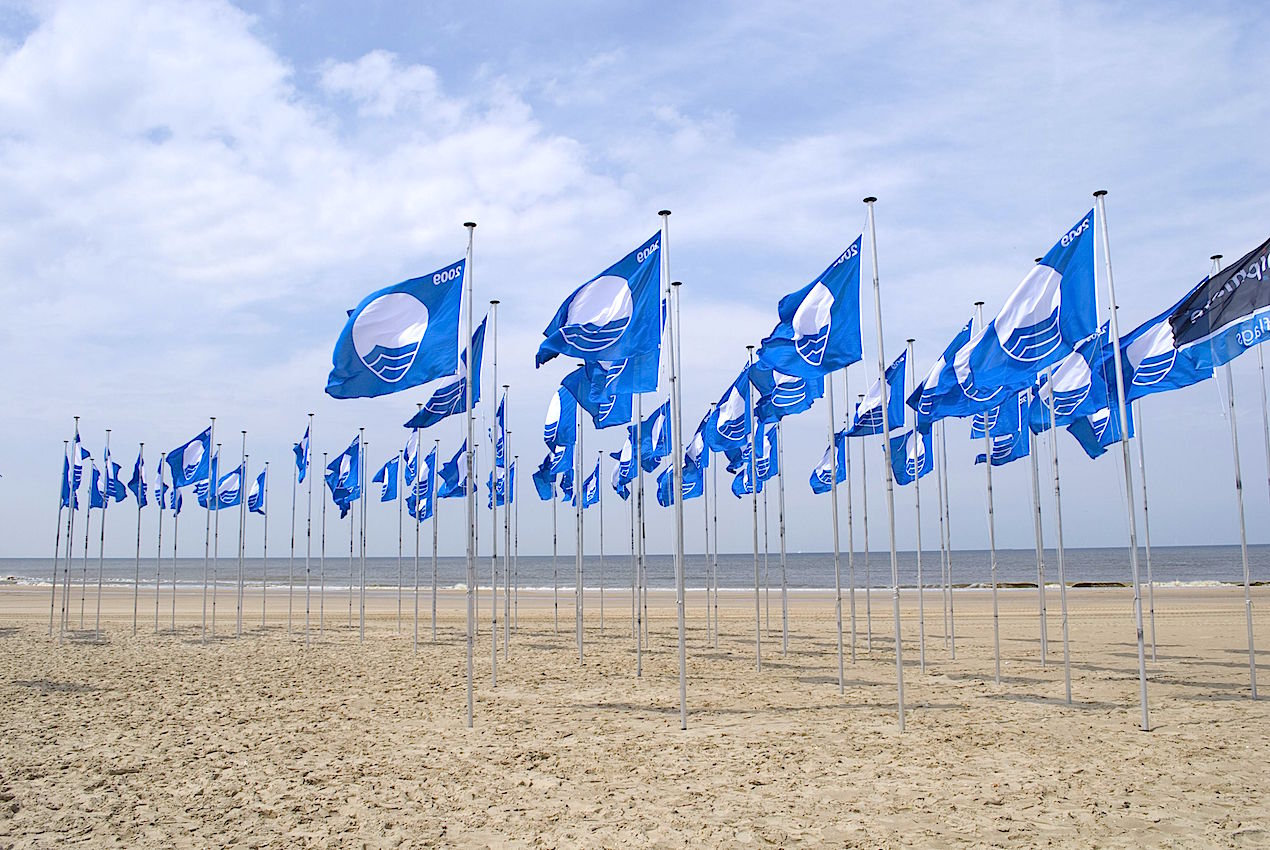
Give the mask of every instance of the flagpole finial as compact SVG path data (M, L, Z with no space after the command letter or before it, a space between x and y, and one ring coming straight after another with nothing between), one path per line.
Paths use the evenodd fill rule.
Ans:
M501 302L497 299L491 299L489 303L495 306L499 304Z
M1223 254L1215 254L1210 257L1211 260L1216 261L1217 261L1223 258Z
M1107 190L1101 190L1101 189L1094 192L1092 196L1096 198L1105 196L1108 194Z
M877 199L875 196L868 196L863 199L863 203L868 204L876 203Z
M751 344L746 346L746 350L750 352L754 350L755 346Z
M911 345L915 342L915 338L907 338L906 343Z
M473 229L477 226L475 222L469 221L468 222L464 222L463 226L469 229Z
M671 286L676 287L678 287L682 285L682 281L675 280L677 281L671 281Z
M977 308L984 306L985 302L981 300L980 301L976 301L973 306Z
M671 215L671 211L667 209L663 209L658 212L658 215L664 217Z

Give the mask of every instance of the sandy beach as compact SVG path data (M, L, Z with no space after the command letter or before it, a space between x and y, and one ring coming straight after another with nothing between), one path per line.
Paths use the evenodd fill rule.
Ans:
M866 649L863 596L857 596L857 661L847 660L844 692L839 694L832 594L791 594L789 652L782 656L779 596L774 592L761 672L755 669L753 593L724 592L718 649L707 643L703 596L688 596L689 729L680 731L673 596L654 592L642 677L636 677L628 595L610 592L601 633L598 597L586 599L586 662L577 661L572 594L561 594L559 633L554 632L551 593L520 593L517 626L492 688L487 594L482 594L474 729L464 728L463 595L443 592L435 644L423 600L418 653L413 652L409 601L399 634L395 591L369 594L364 644L347 624L347 596L327 596L325 629L304 647L302 595L287 634L285 590L270 596L268 626L261 629L259 593L247 596L244 636L234 637L235 595L219 596L216 639L201 640L201 593L182 590L172 634L167 599L156 636L153 593L142 591L139 634L132 636L132 591L107 590L101 643L92 638L93 595L88 598L88 629L50 640L48 588L6 586L0 594L0 847L585 847L953 847L1262 847L1270 845L1270 706L1250 699L1241 588L1177 588L1156 590L1157 661L1149 664L1152 732L1141 732L1130 591L1076 588L1069 593L1073 706L1065 705L1057 591L1049 593L1049 663L1041 667L1035 591L1001 592L1002 683L994 685L990 594L957 592L957 659L949 658L938 593L927 593L926 671L919 670L916 593L903 594L907 730L898 733L890 593L873 594L873 648ZM1270 649L1270 588L1254 590L1257 637Z

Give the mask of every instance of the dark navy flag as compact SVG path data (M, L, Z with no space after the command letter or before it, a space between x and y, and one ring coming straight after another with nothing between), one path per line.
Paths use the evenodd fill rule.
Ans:
M166 461L172 473L172 483L175 488L184 487L199 481L207 481L209 467L211 431L210 427L197 436L167 453Z
M1029 426L1034 433L1042 433L1051 426L1051 406L1054 424L1064 426L1079 418L1089 415L1108 405L1108 385L1104 371L1107 360L1109 332L1105 323L1100 332L1052 368L1052 375L1048 372L1041 375L1032 391L1032 398L1028 414Z
M535 361L540 366L560 354L587 360L617 361L651 353L658 348L660 340L660 232L634 251L574 291L563 303L543 333L546 338L538 350Z
M1027 426L1027 413L1031 403L1030 392L1025 390L1009 401L1000 405L991 421L981 423L979 437L983 436L982 426L986 425L991 455L991 465L1000 466L1022 458L1028 457L1030 452L1030 432ZM976 455L975 464L987 462L986 452ZM974 434L974 427L972 423L972 438Z
M883 384L876 379L856 407L853 423L848 432L848 437L859 437L877 435L883 433ZM885 371L885 397L887 424L891 430L904 427L904 388L907 351L903 351Z
M147 486L144 474L144 460L140 452L135 463L131 478L126 487L132 492L137 502L139 509L148 506Z
M783 373L772 369L759 360L749 371L749 378L760 396L755 403L755 414L760 424L772 424L786 416L802 412L810 408L824 393L824 381L822 377L811 378Z
M836 458L830 454L830 449L826 449L820 461L811 473L809 482L813 492L819 494L830 492L834 477L839 484L846 482L847 438L847 432L843 430L835 433L834 438L834 447L836 451Z
M1169 318L1176 347L1180 349L1193 348L1200 367L1216 367L1233 359L1251 347L1262 342L1270 331L1270 239L1233 264L1203 281L1176 307Z
M386 287L367 296L350 313L335 347L326 392L336 398L374 397L402 391L455 373L458 363L459 317L465 262L461 260L434 273Z
M466 440L453 457L442 465L439 473L441 481L437 489L437 497L442 498L453 498L465 496L467 491L466 449L467 450Z
M266 516L267 474L268 468L266 465L256 478L249 492L248 499L248 511Z
M603 429L623 425L631 421L633 396L628 393L619 393L615 395L602 395L598 401L593 401L592 386L587 379L585 367L580 366L562 379L562 385L576 403L582 407L592 418L595 429Z
M980 399L1000 389L1008 393L1029 387L1044 368L1063 359L1097 331L1094 261L1094 213L1092 209L1070 228L1020 283L997 314L953 360L961 390L971 399Z
M1213 353L1206 342L1198 342L1178 348L1171 318L1186 302L1196 299L1198 292L1209 283L1206 279L1198 284L1177 304L1143 324L1121 339L1121 357L1127 403L1150 394L1187 387L1213 376Z
M932 436L930 431L922 432L908 430L901 434L890 438L891 445L890 450L892 469L897 484L902 486L909 484L930 472L934 466L934 453L932 447Z
M405 423L405 427L424 429L450 416L467 411L467 380L469 373L467 366L467 350L460 354L459 368L455 374L446 378L417 413ZM473 378L472 390L475 403L480 401L481 385L481 369L483 357L483 345L487 319L483 319L473 335L471 345L474 367L471 371Z
M412 431L405 444L402 456L403 460L404 480L406 486L413 486L418 467L418 431Z
M552 456L549 452L533 474L532 479L538 497L543 501L549 501L553 498L555 489L555 474L552 470Z
M295 456L298 483L304 483L306 478L310 460L310 429L306 426L306 430L300 442L293 445L293 452Z
M393 457L382 466L375 474L372 479L372 483L382 484L380 502L395 502L398 497L399 457Z
M640 427L640 462L645 472L651 472L671 453L672 428L670 420L670 402L668 401L653 411ZM629 426L628 431L629 438L634 439L636 435L634 426Z
M972 320L968 320L934 364L907 400L907 405L916 412L917 429L928 431L935 420L942 417L935 416L937 402L950 395L960 397L962 394L952 366L955 355L969 342L972 334Z
M739 448L749 443L749 439L752 432L752 418L750 414L751 392L748 364L725 392L706 419L702 431L703 438L707 447L714 451L723 452L731 448Z
M810 284L782 298L778 308L779 322L758 350L759 359L770 368L788 375L817 378L835 371L862 359L859 304L861 237L858 237L847 250Z

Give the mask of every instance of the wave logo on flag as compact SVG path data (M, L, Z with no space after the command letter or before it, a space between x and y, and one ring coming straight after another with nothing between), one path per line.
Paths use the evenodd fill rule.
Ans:
M1033 268L1012 294L998 315L995 323L997 337L1003 351L1020 362L1034 363L1054 354L1064 342L1060 320L1062 284L1068 265L1068 252L1085 243L1084 237L1088 234L1090 260L1092 260L1092 226L1093 210L1060 239L1044 260ZM1091 290L1093 276L1090 268L1088 275Z
M746 403L740 394L734 386L730 391L722 404L720 405L716 422L716 430L723 441L734 442L739 440L747 433L746 422Z
M916 478L924 468L926 458L925 441L915 432L910 432L906 435L905 460L905 469L910 477Z
M625 332L631 321L633 306L630 289L625 278L610 275L602 276L587 284L577 293L570 303L565 322L560 329L560 333L567 343L583 351L596 352L608 348Z
M971 439L981 438L996 429L1000 413L1000 406L973 415L971 421L971 430L970 435Z
M222 504L228 502L236 503L239 497L241 486L241 467L231 472L223 479L218 489L218 497Z
M1073 414L1089 396L1092 390L1093 374L1083 356L1077 351L1065 359L1055 371L1051 379L1044 384L1041 390L1041 397L1053 410L1056 417L1065 417Z
M197 439L186 445L181 457L182 471L182 477L183 481L189 481L198 475L203 466L205 453L205 448L202 441Z
M1154 385L1165 379L1173 368L1177 358L1177 350L1172 325L1167 321L1162 321L1125 347L1125 354L1133 372L1131 381L1133 385L1142 387Z
M811 366L821 366L832 327L831 313L834 302L833 295L823 283L817 282L807 294L794 314L793 321L795 351Z
M1005 388L999 387L988 390L982 390L975 386L970 366L970 358L974 351L976 342L982 338L985 331L981 330L977 337L955 353L952 365L955 376L964 396L975 403L990 404L1006 394Z
M361 311L354 322L352 332L354 347L363 364L382 380L395 384L403 377L413 363L428 326L429 315L426 305L407 292L392 292L376 298Z

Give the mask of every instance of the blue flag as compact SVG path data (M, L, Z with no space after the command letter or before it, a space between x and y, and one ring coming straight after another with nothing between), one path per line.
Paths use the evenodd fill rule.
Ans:
M104 488L104 483L101 473L95 463L91 463L91 470L89 496L89 509L104 509L108 501Z
M497 477L492 470L487 479L487 491L489 495L486 506L492 509L496 500L498 507L514 504L515 471L515 461L505 470L497 470Z
M930 431L922 432L908 430L901 434L890 438L890 450L892 469L896 483L901 486L909 484L930 472L934 467L934 453L932 447L932 436Z
M419 411L405 423L405 427L424 429L450 416L467 410L467 379L469 372L467 365L467 350L461 352L459 368L456 373L439 386ZM483 344L487 319L483 319L473 335L471 345L474 361L472 390L475 403L480 401L481 385L481 368L483 356Z
M631 421L633 396L628 393L607 394L601 395L598 401L593 401L592 385L588 381L585 367L580 366L562 379L562 385L572 397L574 401L590 414L595 428L602 429L623 425Z
M688 464L683 467L682 473L683 477L682 488L684 501L702 496L704 492L704 476L702 470L692 465ZM674 504L673 467L669 466L657 477L657 502L663 507L669 507Z
M267 476L268 468L266 465L256 478L249 492L248 499L248 511L265 516L267 508L266 504L267 490Z
M148 502L147 487L144 474L144 461L143 457L139 452L131 478L127 485L128 489L132 492L137 502L139 509L147 506Z
M755 467L751 447L746 447L740 454L739 463L735 464L736 468L736 474L731 485L731 489L734 495L739 498L754 492L754 477ZM757 482L757 489L760 494L763 490L763 481L760 477Z
M1206 286L1208 278L1198 284L1177 304L1143 324L1121 339L1121 360L1123 369L1126 403L1150 394L1187 387L1213 376L1213 354L1207 342L1198 342L1178 348L1171 318L1185 304L1195 300L1200 289Z
M830 492L834 478L840 484L846 481L847 439L846 430L835 432L834 439L836 457L830 454L830 450L826 449L822 459L812 471L809 482L813 492L819 494Z
M770 368L785 374L813 378L822 377L861 359L862 355L859 305L861 236L813 282L781 299L778 308L779 322L758 350L759 359Z
M640 451L639 460L645 472L651 472L671 453L672 428L670 420L670 402L667 401L653 411L644 421L639 429ZM628 439L635 440L637 436L635 426L628 426Z
M1233 264L1206 279L1175 307L1169 319L1176 348L1193 349L1195 361L1200 368L1219 366L1233 359L1251 347L1263 342L1270 330L1270 239Z
M441 480L437 490L437 498L454 498L466 496L467 479L466 460L467 443L465 441L453 457L447 462L442 464L439 475Z
M295 456L298 483L304 483L310 462L310 429L306 426L306 430L300 442L293 445L293 452Z
M955 355L967 344L972 335L972 320L968 320L932 366L927 375L916 387L914 391L907 399L907 405L915 411L918 430L928 431L936 419L935 412L937 402L949 394L962 395L952 366Z
M334 504L340 508L340 518L345 518L353 502L361 498L361 448L359 438L355 437L346 450L336 457L328 464L325 481Z
M540 366L560 354L587 360L617 361L651 353L658 348L660 340L660 231L634 251L574 291L563 303L543 333L545 338L535 357L536 366Z
M210 427L197 436L167 453L166 459L172 474L172 483L175 488L181 488L199 481L206 481L209 474L209 467L211 431Z
M599 502L600 498L600 465L598 459L594 470L584 481L582 489L582 506L583 510Z
M1065 357L1097 331L1094 261L1094 213L1092 209L1067 231L1015 289L998 313L955 358L957 377L967 396L978 399L999 389L1009 393L1029 387L1041 371Z
M495 415L495 420L493 432L495 461L493 465L497 468L506 468L508 464L505 447L506 443L506 431L505 406L507 395L506 390L498 403Z
M702 432L705 445L713 451L723 452L731 448L739 448L748 444L752 429L752 418L750 414L751 390L748 364L724 394L706 419Z
M74 481L68 454L64 453L64 464L61 482L60 508L65 508L75 506L71 509L77 509L77 492L71 488Z
M1068 432L1074 437L1091 459L1101 456L1107 448L1121 441L1123 432L1120 426L1120 418L1118 414L1118 402L1113 402L1110 406L1090 416L1076 420L1067 427ZM1128 420L1128 437L1132 439L1134 432L1131 406L1126 405L1126 412Z
M465 262L461 260L434 273L402 282L371 293L351 311L335 347L326 392L334 398L374 397L402 391L455 373L458 363L459 317Z
M380 502L392 502L398 499L398 483L400 466L399 457L394 456L381 467L372 478L372 483L382 484Z
M553 498L555 490L555 474L552 469L552 455L548 453L538 468L531 477L538 497L543 501L549 501Z
M211 510L220 510L240 506L242 497L243 469L242 464L218 478L215 496L212 500ZM205 481L201 486L196 486L199 505L205 508L209 508L208 489ZM219 464L214 461L213 465L214 469Z
M609 361L605 360L583 361L582 366L592 402L597 403L615 395L653 392L657 391L660 348L649 353L623 360Z
M704 419L695 433L693 438L685 449L685 462L698 467L703 470L709 468L710 452L705 445L703 431L705 424Z
M857 404L852 426L848 432L848 437L859 437L877 435L883 433L883 392L882 383L876 379L866 393L862 401ZM885 371L885 385L886 422L891 430L904 427L904 388L907 351L903 351Z
M993 410L986 412L978 422L978 430L973 422L971 437L983 438L985 427L989 442L992 466L1001 466L1016 460L1029 457L1031 432L1027 426L1027 415L1031 403L1030 392L1025 390ZM975 464L987 462L986 452L976 455Z
M810 408L824 393L824 377L812 378L786 374L772 369L759 360L749 370L750 381L760 395L755 405L755 414L760 424L773 424L786 416L802 412Z
M563 473L560 478L560 488L562 500L570 504L574 504L574 472L571 467Z
M766 450L761 448L763 440L758 440L759 454L757 461L757 472L760 483L765 482L775 477L780 473L778 452L779 448L778 439L779 441L778 430L773 424L768 430L766 436Z
M417 478L412 491L406 498L406 502L408 513L420 523L434 516L436 490L435 489L435 480L437 461L437 451L435 446L424 459L424 466Z
M1099 333L1061 361L1039 377L1032 391L1032 398L1028 414L1028 424L1032 431L1039 434L1050 428L1052 418L1056 426L1065 426L1077 419L1090 415L1107 406L1109 389L1105 373L1109 348L1109 331L1105 323Z
M611 452L610 457L617 461L613 475L613 486L619 493L626 489L629 484L634 481L638 473L634 453L634 438L628 430L628 436L621 449L617 452Z
M405 485L410 486L414 482L418 466L418 431L412 431L405 444L402 455Z
M77 492L83 480L83 460L91 460L91 454L82 444L77 428L71 448L71 459L73 479L70 488L72 492Z
M174 516L178 516L183 506L183 497L181 492L179 489L173 488L171 491L170 506L174 513Z
M628 481L622 481L622 465L620 460L613 468L610 478L611 485L616 494L620 496L623 500L629 500L631 493Z
M576 410L577 405L571 392L561 385L554 393L550 402L544 423L543 436L545 444L550 451L552 474L558 474L571 466L573 458L573 447L576 442L577 419Z

